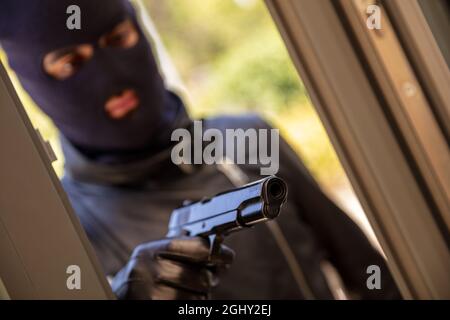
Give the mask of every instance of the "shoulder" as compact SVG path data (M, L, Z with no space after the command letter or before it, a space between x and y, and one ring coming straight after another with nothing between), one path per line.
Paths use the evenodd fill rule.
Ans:
M227 129L271 129L271 125L259 115L255 113L247 113L249 114L237 115L224 115L211 117L204 119L203 123L205 129L215 128L223 131Z

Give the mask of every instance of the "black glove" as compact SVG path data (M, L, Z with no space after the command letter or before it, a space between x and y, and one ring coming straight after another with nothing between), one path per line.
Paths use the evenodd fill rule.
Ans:
M128 264L113 278L112 288L118 299L205 299L209 297L212 288L218 285L218 273L221 269L229 267L234 257L234 252L223 244L217 252L210 258L208 240L196 237L194 238L178 238L168 239L142 244L135 248Z

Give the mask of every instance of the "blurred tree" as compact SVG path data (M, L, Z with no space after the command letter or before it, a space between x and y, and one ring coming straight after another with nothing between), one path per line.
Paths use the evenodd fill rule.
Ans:
M154 19L165 43L172 55L176 65L190 88L198 108L216 108L223 109L223 106L239 105L239 109L245 108L251 110L262 107L276 108L287 107L293 102L304 102L305 92L280 38L265 8L260 2L248 0L230 1L210 1L192 0L188 1L172 0L162 2L153 0L147 0L150 13Z
M295 70L282 40L263 1L253 0L167 0L163 1L144 0L148 10L190 93L191 99L190 111L196 117L225 113L237 113L249 111L259 112L280 129L314 174L326 187L333 187L345 180L343 171L326 133L310 102L305 89Z

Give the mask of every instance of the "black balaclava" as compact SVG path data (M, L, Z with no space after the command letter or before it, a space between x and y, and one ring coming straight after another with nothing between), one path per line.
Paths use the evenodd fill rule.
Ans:
M8 57L10 65L17 75L24 88L45 113L51 118L65 137L82 150L88 150L93 156L107 154L109 158L126 154L141 153L145 150L156 151L170 143L170 135L173 129L179 126L185 126L189 121L181 100L173 94L165 89L149 44L137 23L134 10L128 0L0 0L0 42ZM50 51L82 43L91 43L95 48L93 56L77 73L64 80L56 80L43 71L43 58ZM97 45L100 37L126 18L130 18L135 24L140 37L138 43L130 48L101 48ZM111 119L105 111L104 106L108 98L128 88L136 90L140 103L139 107L121 120ZM66 26L67 19L70 15L65 12L70 5L78 5L81 10L81 30L69 30Z

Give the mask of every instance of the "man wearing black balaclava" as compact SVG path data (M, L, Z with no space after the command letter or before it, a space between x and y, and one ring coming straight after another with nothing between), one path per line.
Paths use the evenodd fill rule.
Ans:
M165 236L171 211L187 199L196 200L230 188L244 182L260 178L258 165L236 165L225 168L212 165L175 165L171 160L171 134L177 127L192 130L192 123L180 98L165 88L147 40L141 30L132 7L127 0L90 1L86 0L46 0L38 1L8 0L0 4L0 41L12 67L24 88L60 130L63 149L66 161L62 183L97 253L106 275L114 276L113 287L120 298L197 298L207 296L217 281L215 271L230 264L234 254L225 246L214 260L216 267L209 267L207 245L199 238L154 241ZM336 270L348 292L359 298L398 298L399 294L383 258L370 244L359 228L335 205L323 193L289 146L281 139L279 174L289 185L289 199L277 221L228 237L227 244L237 251L233 267L221 277L222 282L211 295L216 298L280 299L285 298L334 298L330 273L323 270ZM220 117L203 120L203 129L214 128L221 130L240 128L270 129L267 123L255 115L234 117ZM383 276L381 290L369 290L366 285L368 265L379 265ZM66 8L74 4L81 8L81 29L69 30L66 26Z

